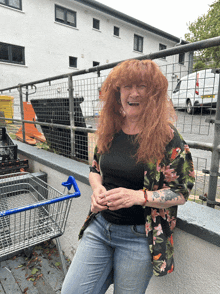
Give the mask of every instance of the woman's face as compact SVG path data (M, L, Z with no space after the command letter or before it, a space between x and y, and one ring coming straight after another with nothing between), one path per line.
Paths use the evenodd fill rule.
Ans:
M138 119L143 109L143 104L147 94L147 87L145 83L142 83L138 84L129 84L121 86L120 91L121 103L127 119Z

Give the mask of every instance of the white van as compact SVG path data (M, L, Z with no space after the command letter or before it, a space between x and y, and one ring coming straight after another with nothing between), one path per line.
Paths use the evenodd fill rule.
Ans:
M187 75L180 79L175 88L172 94L171 99L175 108L185 108L189 114L193 114L196 109L203 108L215 108L217 103L218 88L219 80L219 74L212 73L212 69L203 70Z

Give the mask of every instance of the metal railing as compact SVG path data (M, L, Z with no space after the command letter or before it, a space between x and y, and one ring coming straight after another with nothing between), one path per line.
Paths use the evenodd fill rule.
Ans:
M99 100L99 92L102 84L108 74L108 70L117 65L120 61L109 64L94 67L27 83L20 84L16 86L0 89L1 94L7 94L14 97L14 110L13 118L0 117L0 121L13 121L13 124L8 124L7 127L14 126L19 126L14 133L17 138L25 142L29 135L28 127L31 125L44 134L46 141L40 143L45 148L63 155L90 163L92 159L93 150L96 142L96 138L95 134L98 117L102 106ZM203 159L195 156L194 162L197 166L198 176L197 186L194 189L194 195L199 195L202 201L207 201L207 205L213 207L220 204L217 200L217 191L219 175L220 127L220 93L218 93L218 102L216 106L216 115L214 115L211 108L205 119L202 113L194 116L184 112L178 112L178 120L176 126L181 133L187 134L186 141L191 148L212 152L211 163L199 163ZM185 61L185 65L180 65L177 63L168 63L165 58L173 55L190 52L191 56L193 51L201 50L211 47L220 45L220 37L179 46L142 56L138 57L139 60L148 59L153 59L160 65L161 69L166 76L169 82L169 95L172 96L173 91L179 79L193 71L191 59ZM30 118L27 114L25 107L31 104L38 119ZM205 191L207 179L207 174L209 177L208 192ZM200 136L196 141L191 139L196 133ZM212 138L213 143L207 142L204 136ZM202 184L200 181L203 176ZM97 76L93 74L97 72ZM192 134L191 138L188 134ZM209 165L210 169L206 166Z

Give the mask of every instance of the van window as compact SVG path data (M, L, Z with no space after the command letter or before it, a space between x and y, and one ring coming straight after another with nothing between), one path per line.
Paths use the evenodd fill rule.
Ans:
M173 93L177 93L180 89L181 81L179 81L176 86L173 92Z

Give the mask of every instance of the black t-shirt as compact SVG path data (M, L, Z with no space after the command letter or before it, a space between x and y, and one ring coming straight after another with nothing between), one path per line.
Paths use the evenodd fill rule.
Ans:
M138 148L138 144L135 140L135 135L128 135L121 131L115 135L110 148L109 152L102 155L100 162L100 168L102 173L103 179L103 186L108 190L116 188L122 187L130 189L137 190L143 189L144 173L144 163L136 163L136 159L135 155ZM145 223L144 216L144 211L143 206L135 205L129 208L123 208L116 211L105 210L101 212L102 216L108 221L115 224L126 225L137 225Z

